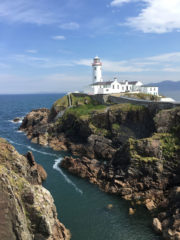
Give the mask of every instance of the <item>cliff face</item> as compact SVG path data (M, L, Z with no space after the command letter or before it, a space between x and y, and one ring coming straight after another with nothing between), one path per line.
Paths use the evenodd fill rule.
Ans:
M7 240L17 240L15 239L24 240L43 240L70 239L68 230L58 221L57 214L53 199L49 191L41 186L42 180L46 179L46 173L44 169L34 161L32 153L28 152L26 156L23 156L18 153L13 146L3 139L0 138L0 214L0 239Z
M79 156L79 158L66 157L61 163L61 166L67 169L74 174L87 179L92 183L96 184L103 190L115 194L132 201L133 207L137 204L144 204L152 213L154 218L153 223L155 230L163 235L165 239L170 239L175 240L180 239L180 203L179 199L180 173L180 109L163 110L158 113L145 107L130 104L102 105L95 101L89 97L78 97L71 95L73 108L68 108L68 102L66 96L55 103L49 113L47 109L33 111L26 116L21 127L32 141L44 145L48 145L57 150L69 150L75 155ZM34 125L28 124L34 121L36 122Z
M129 104L107 105L102 105L97 102L90 100L89 96L86 98L73 98L73 108L67 108L66 95L64 98L54 104L50 112L46 109L42 109L34 110L25 117L21 126L20 129L26 132L27 136L31 139L32 142L44 145L48 145L57 150L69 150L75 154L79 154L80 151L84 152L92 158L93 156L107 160L107 154L103 155L99 147L100 144L102 148L105 142L105 147L110 153L108 159L112 158L111 152L114 152L113 148L117 148L121 146L131 137L138 138L147 137L151 135L155 128L153 119L154 113L151 112L146 108L142 106L137 106Z
M154 218L153 223L155 230L163 235L164 239L171 239L175 240L180 239L180 136L179 138L180 109L173 109L160 112L156 115L154 121L157 131L151 137L139 139L130 138L120 147L116 149L114 147L114 154L108 161L104 162L97 158L93 159L83 155L79 158L66 157L61 163L61 167L68 169L72 173L77 175L83 178L87 178L90 182L96 184L104 191L112 193L120 196L127 200L131 200L133 208L137 204L143 204L151 211ZM105 154L106 149L102 149L99 145L99 147L103 152L101 155ZM168 119L168 123L164 124L164 119Z

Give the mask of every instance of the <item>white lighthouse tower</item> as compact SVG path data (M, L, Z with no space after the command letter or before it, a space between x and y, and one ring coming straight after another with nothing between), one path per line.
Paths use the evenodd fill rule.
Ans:
M92 65L93 71L93 83L99 82L103 82L102 75L102 64L99 57L97 56L96 56L93 61Z

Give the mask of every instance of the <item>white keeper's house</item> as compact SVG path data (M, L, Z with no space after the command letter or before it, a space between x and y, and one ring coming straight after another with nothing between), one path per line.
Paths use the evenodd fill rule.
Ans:
M94 94L108 94L123 93L127 92L134 93L144 93L148 94L157 95L158 97L158 87L151 86L147 85L143 85L143 83L139 81L127 81L129 80L120 81L119 82L117 78L115 78L111 81L103 81L102 74L102 64L99 57L95 57L93 60L92 66L93 70L93 82L91 85L93 95Z

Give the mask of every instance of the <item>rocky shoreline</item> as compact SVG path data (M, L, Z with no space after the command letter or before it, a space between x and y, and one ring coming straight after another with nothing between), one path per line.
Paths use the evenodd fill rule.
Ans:
M49 191L42 187L42 182L46 179L47 175L42 166L36 163L31 152L29 152L24 156L19 154L12 145L0 137L0 215L0 239L7 240L17 240L15 239L24 240L70 240L70 233L58 219L55 204L54 206L54 201Z
M62 150L69 151L77 157L65 157L61 163L61 167L65 168L72 173L87 179L92 183L97 184L103 191L118 195L123 198L132 202L132 208L135 208L136 204L144 204L148 210L152 212L153 220L153 226L156 232L162 235L164 239L180 240L180 132L180 108L177 108L161 111L140 106L127 104L117 104L113 105L109 102L105 105L100 104L87 95L79 96L71 94L73 108L69 108L66 96L56 102L53 106L51 110L45 109L34 110L25 117L21 126L20 130L24 131L32 142L51 147L56 150Z

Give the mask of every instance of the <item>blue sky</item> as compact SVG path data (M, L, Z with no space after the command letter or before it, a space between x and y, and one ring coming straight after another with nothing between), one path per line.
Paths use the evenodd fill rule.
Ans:
M19 93L52 92L62 92L78 90L91 83L91 66L92 58L97 55L100 57L103 63L103 76L104 80L109 80L116 76L121 80L125 79L132 80L139 80L145 83L152 82L156 82L170 79L174 81L180 80L180 0L174 0L68 0L0 0L0 93Z

